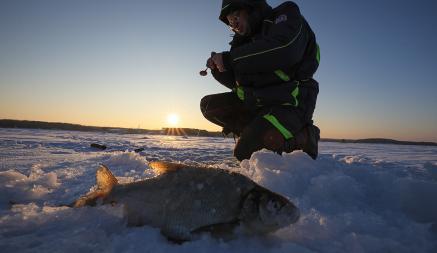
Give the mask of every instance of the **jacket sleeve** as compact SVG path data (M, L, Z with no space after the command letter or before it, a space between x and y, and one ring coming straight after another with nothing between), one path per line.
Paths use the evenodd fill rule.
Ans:
M236 88L235 87L235 80L234 73L230 70L228 70L224 72L219 72L217 69L211 71L211 72L214 78L223 85L230 89Z
M292 2L286 2L281 7L273 23L268 31L262 38L235 48L228 53L224 52L224 65L232 68L235 73L248 73L271 72L280 69L284 70L290 68L301 60L305 50L307 42L307 38L305 30L303 18L301 16L298 6Z

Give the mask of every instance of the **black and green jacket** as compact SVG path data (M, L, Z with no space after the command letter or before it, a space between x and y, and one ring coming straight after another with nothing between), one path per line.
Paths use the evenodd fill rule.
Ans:
M273 9L261 0L224 0L220 19L227 25L226 16L233 7L243 5L252 8L249 21L253 32L247 36L235 35L230 43L231 47L229 51L223 53L223 59L226 71L221 73L216 70L212 71L214 78L227 87L236 91L241 100L250 99L256 102L257 106L264 104L296 104L296 88L307 80L312 78L318 67L320 57L319 48L312 30L295 3L288 1ZM319 85L314 80L312 84Z

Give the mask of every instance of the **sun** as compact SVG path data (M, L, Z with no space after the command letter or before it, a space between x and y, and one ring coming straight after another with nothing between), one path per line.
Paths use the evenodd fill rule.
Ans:
M179 121L179 116L176 114L172 113L167 116L167 122L169 125L174 127L178 125Z

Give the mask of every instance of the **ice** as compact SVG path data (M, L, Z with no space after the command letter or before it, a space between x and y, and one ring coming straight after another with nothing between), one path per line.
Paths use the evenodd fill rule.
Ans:
M27 176L15 170L11 170L0 172L0 189L1 193L0 200L0 207L4 207L10 204L26 201L34 200L38 200L42 198L46 195L52 192L53 189L59 186L56 173L52 172L48 173L44 173L38 166L32 166L30 170L30 175Z
M320 157L315 161L299 151L281 156L263 149L240 164L232 157L233 139L215 138L129 135L125 134L15 129L0 129L0 252L225 252L420 252L437 252L437 147L366 144L320 143ZM74 208L64 206L95 187L95 173L100 163L107 165L122 184L156 176L146 163L155 160L173 161L213 166L238 172L271 190L286 196L300 208L301 216L299 222L266 236L250 236L241 234L235 239L228 241L213 238L207 234L197 240L180 245L169 242L160 233L159 229L148 226L134 228L127 227L120 207L105 206ZM94 142L109 146L106 151L94 150L88 146ZM134 148L144 148L143 152L135 153ZM196 184L198 190L204 189L203 184Z

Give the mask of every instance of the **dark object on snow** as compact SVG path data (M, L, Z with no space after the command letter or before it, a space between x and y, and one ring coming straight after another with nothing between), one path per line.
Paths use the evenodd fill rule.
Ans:
M144 148L138 148L133 151L137 153L144 151Z
M107 147L104 145L93 143L90 145L90 147L102 150L105 150Z

